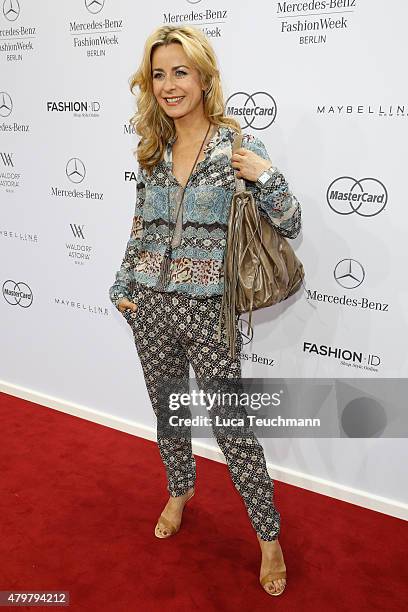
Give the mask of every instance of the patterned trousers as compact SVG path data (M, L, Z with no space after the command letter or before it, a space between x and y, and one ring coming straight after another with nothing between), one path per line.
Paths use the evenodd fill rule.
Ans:
M166 433L166 423L173 414L163 394L163 388L167 381L179 381L177 391L189 392L189 364L193 367L198 387L206 392L211 390L211 380L241 379L241 368L240 355L242 347L242 339L238 329L238 314L236 322L236 359L230 358L223 328L220 342L217 337L219 316L222 296L196 298L180 293L159 292L141 284L136 284L131 300L138 305L136 313L126 309L123 314L132 329L148 392L157 420L157 440L161 458L165 466L170 496L182 495L195 484L196 466L191 443L191 428L182 436L171 436ZM244 436L226 435L220 427L213 425L212 431L225 457L232 481L243 500L253 527L263 540L276 540L280 530L280 515L273 502L274 484L267 471L263 449L251 428L244 428ZM213 406L211 417L214 423L217 412L222 416L223 410L222 406ZM191 415L190 408L185 408L183 414Z

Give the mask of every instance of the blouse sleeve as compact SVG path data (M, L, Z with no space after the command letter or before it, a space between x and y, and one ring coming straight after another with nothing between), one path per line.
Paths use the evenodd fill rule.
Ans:
M124 298L131 299L131 285L134 280L134 267L139 255L141 240L143 233L143 206L145 199L145 179L142 171L139 166L136 183L136 199L134 212L130 234L120 268L116 273L114 283L109 289L109 298L116 308L120 299Z
M263 187L259 187L256 182L245 180L246 188L252 192L257 203L259 211L276 229L283 236L290 239L294 239L299 234L301 227L301 209L300 204L294 194L291 193L289 186L283 174L276 166L272 166L271 171L271 176ZM246 148L254 152L266 160L271 161L265 146L261 140L252 134L245 134L242 141L242 147Z

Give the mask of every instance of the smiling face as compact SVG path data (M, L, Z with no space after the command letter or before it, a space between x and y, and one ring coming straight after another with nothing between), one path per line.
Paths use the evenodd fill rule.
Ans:
M190 61L185 53L181 44L177 43L172 43L166 46L162 45L155 48L152 55L152 79L153 91L158 103L168 116L176 120L192 113L203 112L202 92L203 88L198 70L192 66Z

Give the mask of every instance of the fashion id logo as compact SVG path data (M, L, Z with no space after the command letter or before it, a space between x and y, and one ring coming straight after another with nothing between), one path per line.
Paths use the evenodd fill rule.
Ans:
M338 360L342 366L349 367L353 367L357 369L378 372L378 368L381 364L381 360L379 356L372 354L341 347L334 347L329 345L313 343L315 342L304 341L302 351L306 353L332 359Z
M47 101L46 104L47 112L52 113L72 113L73 117L84 118L91 118L100 117L101 102L97 101L87 101L83 100L71 101L63 101Z

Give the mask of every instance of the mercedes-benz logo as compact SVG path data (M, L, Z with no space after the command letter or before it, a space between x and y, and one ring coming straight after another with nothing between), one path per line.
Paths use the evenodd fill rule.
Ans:
M242 343L244 347L246 345L248 344L252 341L253 337L253 329L248 332L248 328L247 321L244 319L239 318L239 331L241 335L242 339ZM245 323L245 332L243 328L243 327L243 323Z
M361 179L357 179L347 176L336 178L327 188L326 199L331 209L338 214L345 215L356 213L361 216L366 217L371 217L380 213L385 207L388 200L388 194L385 185L379 180L374 178L368 177Z
M16 282L9 279L4 282L2 288L2 292L5 299L10 305L18 305L24 308L30 307L33 301L33 296L31 288L27 284L23 282Z
M0 116L5 117L9 116L12 112L13 106L12 100L10 96L7 92L0 92Z
M365 272L363 266L356 260L350 258L341 260L338 262L334 270L334 277L337 283L344 288L349 289L353 289L361 285L365 277Z
M229 97L225 105L225 114L233 117L238 120L242 119L244 123L240 128L250 127L257 130L263 130L269 127L275 120L277 113L277 106L273 97L269 94L265 92L260 91L252 94L244 92L236 92Z
M5 18L9 21L16 21L20 14L20 6L18 0L4 0L3 5L3 14Z
M72 158L67 162L66 169L66 174L69 180L74 183L79 183L83 181L85 177L86 173L85 167L82 161L78 158Z
M94 14L98 13L103 9L105 2L105 0L85 0L85 6L90 13Z

